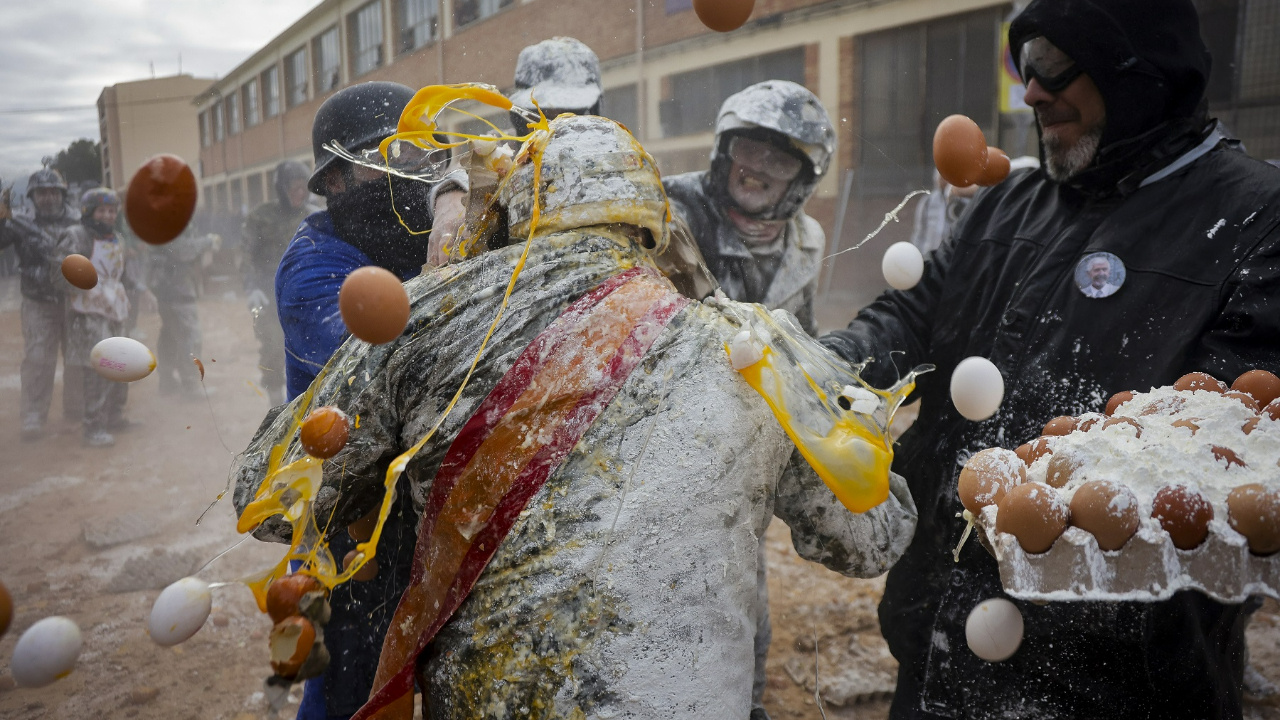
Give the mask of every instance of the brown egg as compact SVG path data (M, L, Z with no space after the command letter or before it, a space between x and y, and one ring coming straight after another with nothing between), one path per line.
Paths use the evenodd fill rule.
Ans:
M1256 416L1246 420L1242 427L1242 432L1246 435L1250 435L1260 422L1260 417Z
M378 564L376 558L370 558L361 568L352 575L352 579L357 581L364 582L374 579L377 575L378 571ZM343 560L343 566L344 570L362 554L358 550L354 549L347 553Z
M292 679L296 677L313 648L316 638L316 631L310 620L300 616L291 616L277 623L273 628L269 637L270 663L276 674L286 679Z
M1193 436L1200 428L1197 422L1202 419L1198 418L1181 418L1170 423L1172 427L1181 427L1188 428Z
M1265 406L1280 397L1280 377L1265 370L1255 369L1246 372L1239 376L1231 385L1231 389L1249 394L1257 401L1259 406Z
M1077 431L1082 432L1087 432L1094 427L1105 420L1106 416L1096 413L1087 413L1079 417L1079 422L1077 427Z
M1113 417L1106 420L1103 424L1103 430L1118 426L1125 427L1129 427L1133 428L1135 437L1141 437L1142 433L1142 425L1136 420L1132 418L1123 416L1121 417Z
M409 301L402 283L393 273L380 267L366 266L351 272L344 281L339 292L339 308L341 316L346 326L354 336L371 344L389 343L399 337L406 327L410 315Z
M987 145L982 131L974 121L963 115L951 115L944 119L936 129L933 144L933 154L935 165L941 177L953 186L966 187L975 184L982 175L986 163Z
M1246 464L1233 449L1222 446L1214 445L1211 450L1215 458L1219 461L1225 461L1228 469L1234 464L1246 468Z
M1179 412L1184 407L1186 402L1184 398L1180 397L1172 397L1154 401L1145 406L1139 416L1146 416L1158 414L1169 415L1173 415Z
M1280 489L1266 487L1260 484L1254 483L1236 487L1229 494L1227 500L1229 522L1232 528L1246 537L1251 551L1260 555L1267 555L1280 551Z
M1176 548L1183 550L1189 550L1197 547L1207 538L1210 522L1214 516L1212 504L1198 489L1180 485L1162 487L1155 495L1152 506L1152 517L1156 519L1170 536Z
M1052 454L1049 437L1041 437L1029 443L1030 447L1027 453L1026 461L1028 466L1046 455Z
M1123 391L1115 394L1108 400L1104 412L1105 415L1112 416L1119 406L1129 401L1134 397L1134 393L1130 391Z
M1014 452L1021 459L1025 465L1030 465L1030 455L1032 447L1031 443L1024 443L1016 448Z
M76 254L70 254L61 262L61 272L68 283L77 288L84 290L91 290L98 284L98 277L96 269L89 259L82 255Z
M994 147L988 147L986 159L981 173L976 182L979 186L988 187L996 185L1005 179L1010 173L1011 165L1008 156L1001 150Z
M1280 420L1280 399L1276 399L1267 404L1263 409L1260 414L1268 417L1273 420Z
M12 598L3 583L0 583L0 637L3 637L11 623L13 612L13 605Z
M1009 490L998 504L997 531L1014 535L1025 552L1038 553L1047 551L1067 527L1069 515L1068 507L1056 490L1044 484L1031 482L1019 485Z
M300 573L292 573L278 578L271 582L267 589L266 602L266 609L273 622L279 623L286 618L299 614L299 604L303 597L315 592L324 593L324 586L314 577Z
M1181 377L1172 385L1176 390L1185 391L1203 390L1218 393L1225 393L1228 388L1224 383L1205 373L1199 372L1192 372Z
M1011 488L1025 481L1026 473L1025 465L1014 452L1000 448L990 448L974 454L966 463L960 474L958 481L958 492L963 505L970 512L976 515L987 505L997 504Z
M748 19L753 9L754 0L693 0L693 8L700 21L709 29L719 32L729 32L742 26Z
M125 213L129 224L137 236L145 242L155 245L168 243L182 233L192 216L197 202L197 183L190 168L180 157L162 153L147 160L134 175L130 182L125 199Z
M346 444L349 436L349 422L345 413L338 409L330 406L324 406L311 411L303 422L300 431L300 441L304 449L309 455L321 459L333 458Z
M354 522L348 525L347 530L350 537L358 542L365 542L371 539L379 517L380 507L375 507L374 509Z
M1070 504L1070 523L1089 532L1094 536L1102 550L1111 551L1120 549L1137 531L1140 521L1138 500L1128 487L1106 480L1092 480L1084 483L1076 489Z
M1044 427L1042 431L1042 436L1065 436L1076 430L1079 424L1079 420L1071 416L1059 416L1049 421Z
M1256 399L1251 394L1236 390L1230 390L1223 394L1226 397L1235 399L1243 404L1254 412L1258 412L1261 407Z
M1053 455L1048 462L1045 482L1054 488L1061 488L1067 485L1081 465L1079 461L1067 455Z

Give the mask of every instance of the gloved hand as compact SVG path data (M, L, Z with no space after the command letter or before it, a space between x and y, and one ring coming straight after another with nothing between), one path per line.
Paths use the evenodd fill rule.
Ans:
M252 312L257 312L267 307L271 303L266 294L261 289L254 289L249 294L247 300L248 309Z

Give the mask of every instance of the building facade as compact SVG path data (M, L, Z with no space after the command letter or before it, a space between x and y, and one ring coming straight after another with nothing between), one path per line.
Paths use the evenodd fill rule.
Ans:
M192 101L214 81L209 78L196 78L188 74L165 77L121 83L103 89L97 101L100 129L103 185L121 191L125 189L134 172L147 159L157 154L168 153L190 160L197 157L200 149L196 125L197 112Z

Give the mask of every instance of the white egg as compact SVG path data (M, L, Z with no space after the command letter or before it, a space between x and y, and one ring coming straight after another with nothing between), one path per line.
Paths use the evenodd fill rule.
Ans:
M738 333L730 343L730 358L733 368L739 371L760 361L763 357L763 352L760 346L751 336L749 331L744 330Z
M132 382L147 377L156 368L156 359L153 353L143 344L131 338L125 337L111 337L101 341L92 348L90 356L90 365L100 375L109 380L120 382Z
M1024 633L1024 622L1021 613L1013 603L1003 598L991 598L980 603L971 611L965 624L966 640L969 648L979 657L990 662L1000 662L1012 656L1019 649Z
M158 644L166 647L176 645L190 638L203 626L211 611L211 593L208 584L196 578L187 577L174 582L162 591L152 608L148 626L151 639Z
M921 280L924 264L924 259L919 249L909 242L896 242L886 250L882 260L882 272L889 285L895 289L906 290L915 286Z
M953 403L962 416L973 421L980 421L989 418L999 409L1004 393L1004 382L999 369L990 361L982 357L974 356L963 359L956 367L951 377L950 390Z
M22 634L14 649L11 664L11 675L18 686L34 688L46 686L67 675L72 671L80 653L82 645L82 634L76 623L68 618L60 616L52 616L38 621Z

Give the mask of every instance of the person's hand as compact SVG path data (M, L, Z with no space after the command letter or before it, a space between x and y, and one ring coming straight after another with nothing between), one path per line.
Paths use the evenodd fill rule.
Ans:
M466 194L460 191L450 191L441 193L437 196L434 211L434 222L429 241L427 263L432 266L440 266L447 262L446 248L453 246L455 237L465 218L465 204Z
M143 290L138 296L139 312L142 314L150 314L158 311L158 303L156 298L150 290Z
M254 289L249 294L247 300L248 309L252 312L256 313L269 306L269 299L263 291L259 289Z

